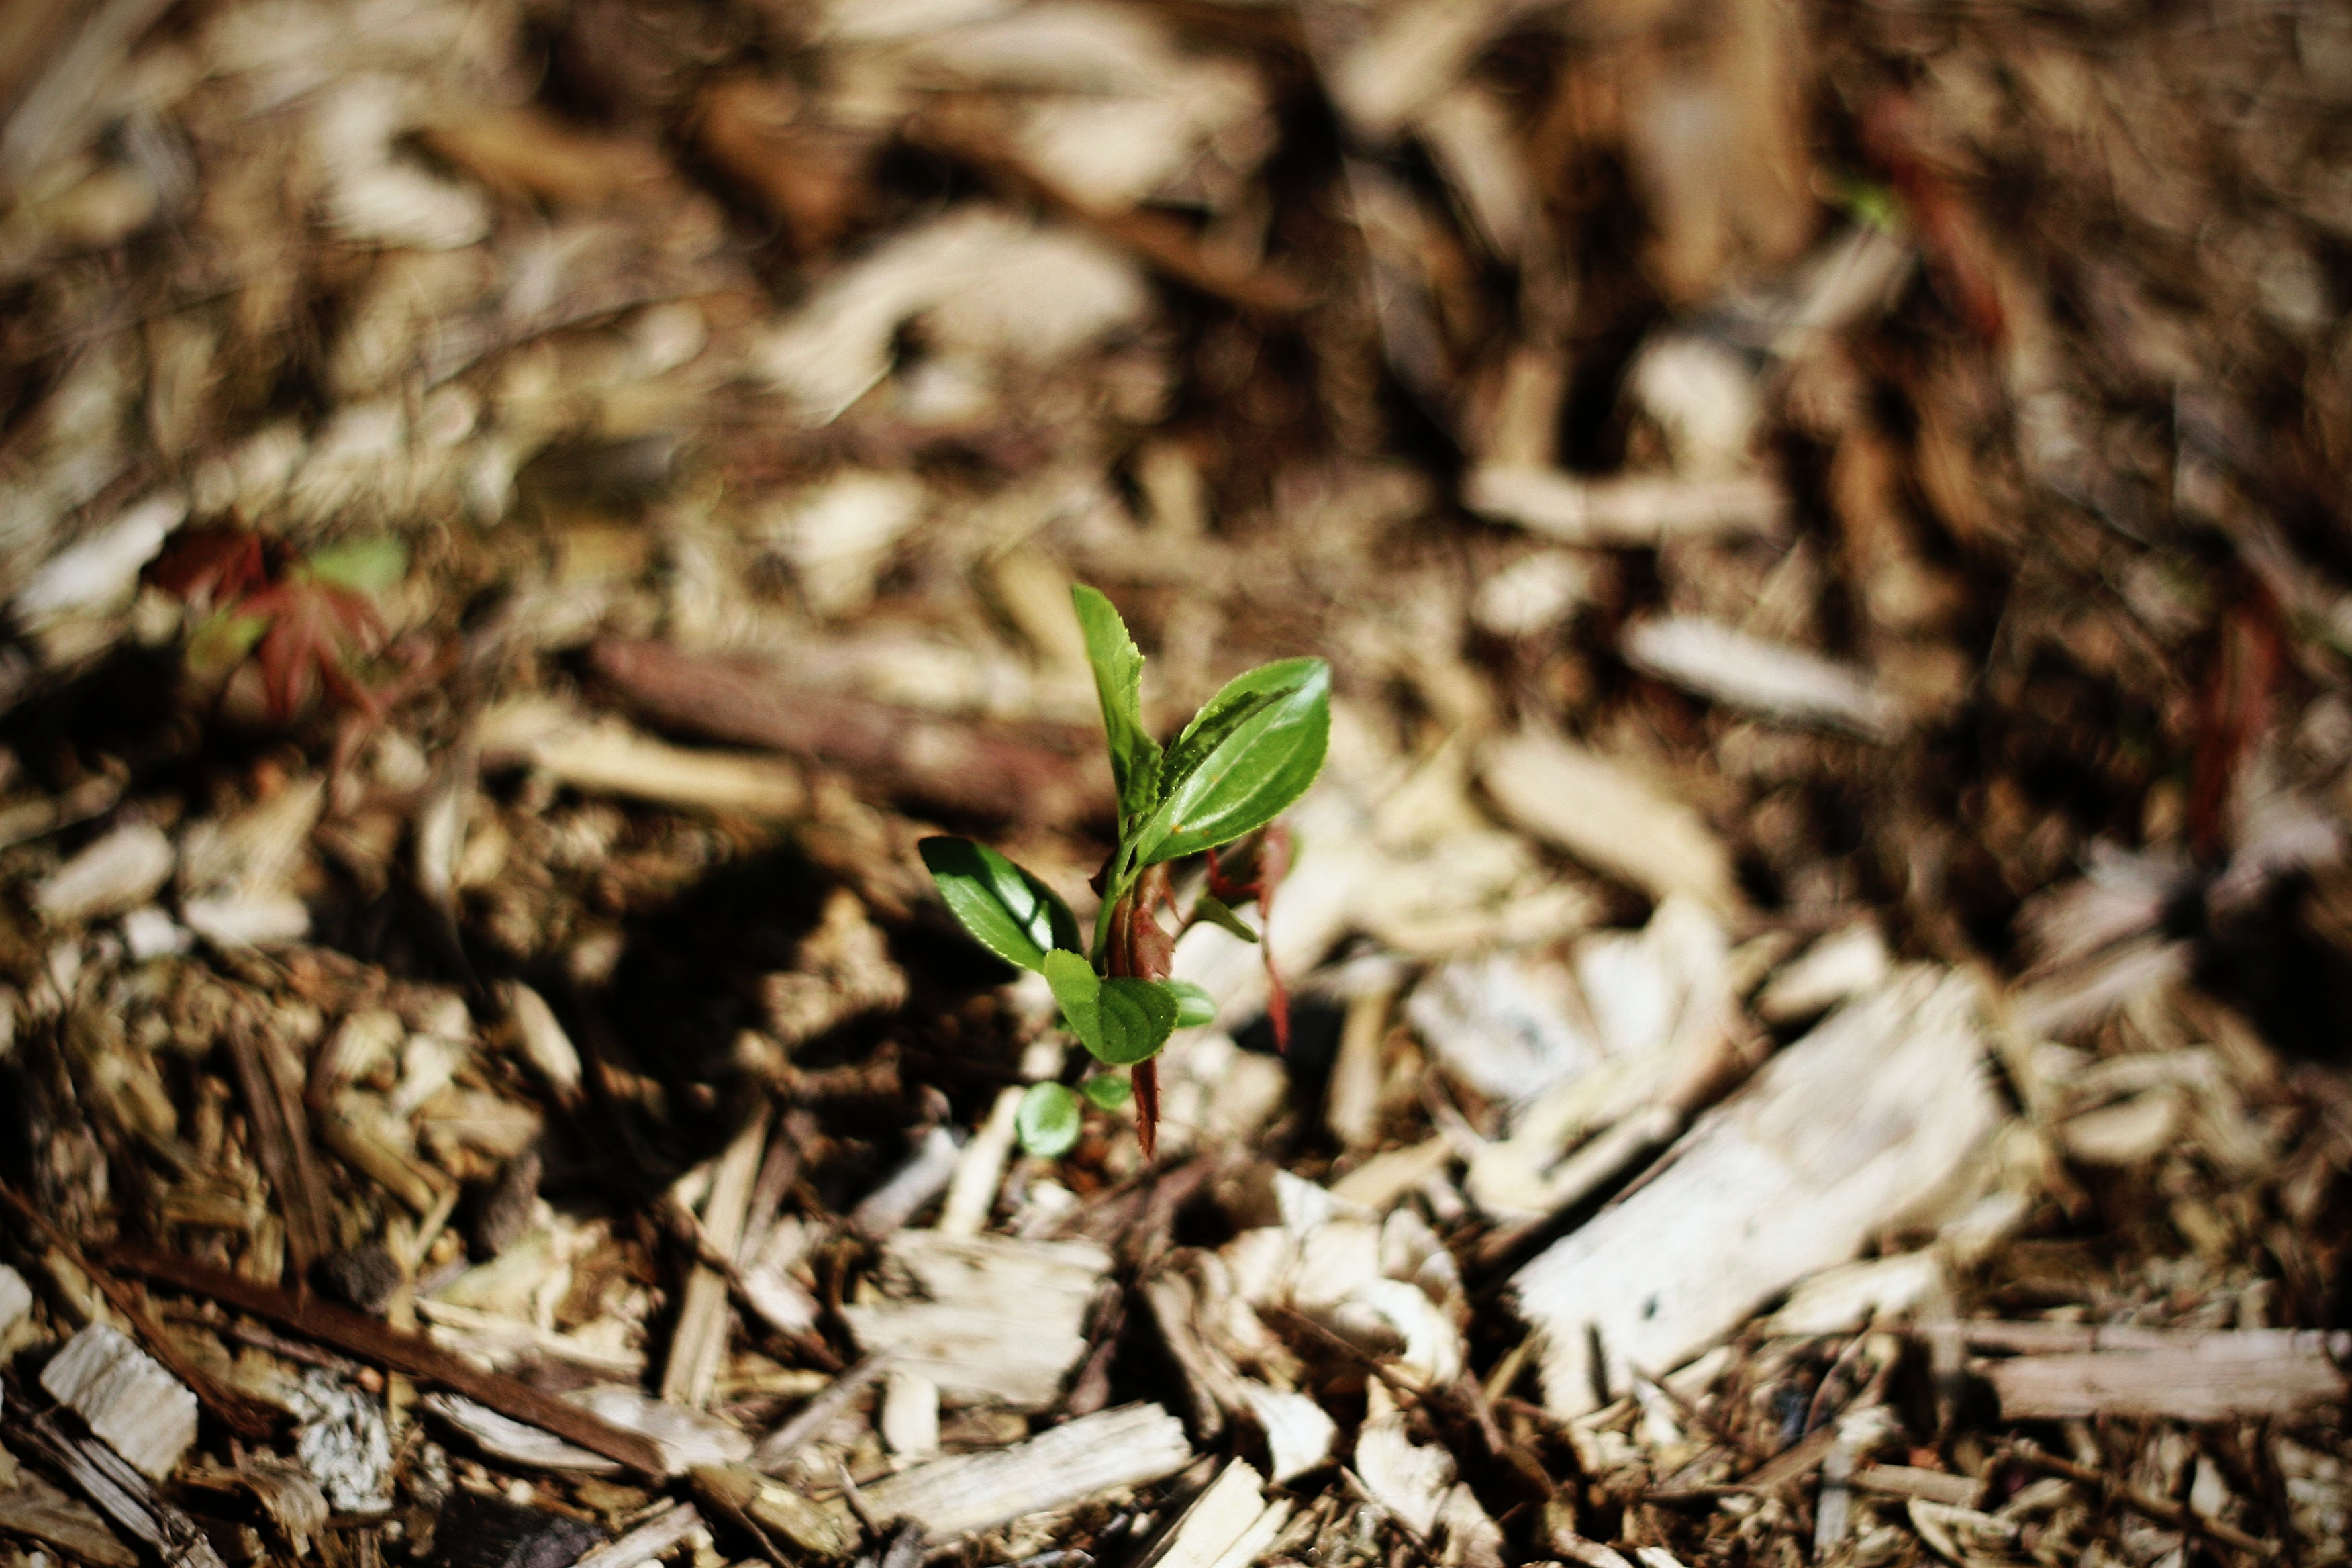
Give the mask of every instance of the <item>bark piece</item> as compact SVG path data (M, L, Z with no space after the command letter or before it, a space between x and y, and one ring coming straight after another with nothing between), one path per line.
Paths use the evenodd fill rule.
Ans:
M934 1232L900 1231L886 1246L885 1270L841 1313L863 1351L890 1354L895 1369L917 1373L950 1394L971 1399L993 1399L1023 1411L1047 1408L1087 1349L1085 1319L1111 1262L1108 1254L1092 1243L989 1237L954 1237Z
M865 1506L878 1520L912 1520L934 1539L977 1531L1027 1514L1062 1507L1115 1489L1139 1487L1172 1475L1192 1460L1181 1422L1155 1404L1125 1406L1078 1419L1008 1448L942 1458L889 1478L864 1489Z
M599 643L590 656L595 673L658 722L726 741L772 748L837 767L913 802L945 809L1043 823L1075 823L1100 816L1109 808L1108 775L1089 736L1073 727L977 725L794 685L786 671L685 655L659 643Z
M1643 1185L1520 1270L1513 1284L1520 1312L1545 1333L1544 1388L1548 1407L1565 1416L1592 1409L1601 1386L1622 1387L1632 1370L1677 1366L1734 1328L1763 1302L1804 1277L1850 1258L1880 1229L1950 1181L1998 1125L2001 1113L1983 1079L1979 987L1968 977L1916 966L1837 1014L1783 1053L1693 1129Z
M197 1436L198 1403L194 1394L118 1331L100 1323L84 1329L42 1370L42 1388L82 1417L91 1430L144 1474L159 1480L167 1477Z

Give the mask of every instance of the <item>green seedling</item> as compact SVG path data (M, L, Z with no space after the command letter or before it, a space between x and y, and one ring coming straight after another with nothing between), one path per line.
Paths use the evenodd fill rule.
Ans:
M1320 771L1329 742L1328 668L1320 658L1293 658L1258 667L1226 684L1164 748L1146 730L1139 699L1143 658L1108 599L1083 585L1072 591L1097 682L1117 801L1118 842L1094 881L1103 899L1090 938L1050 887L995 851L965 839L926 838L919 848L947 904L974 938L1004 961L1045 975L1069 1030L1108 1071L1090 1078L1076 1090L1056 1082L1034 1085L1024 1095L1016 1125L1024 1148L1044 1157L1058 1157L1076 1142L1082 1120L1080 1097L1107 1110L1134 1100L1144 1155L1152 1155L1157 1126L1156 1057L1176 1028L1212 1022L1215 1007L1201 987L1169 978L1175 937L1202 921L1257 941L1234 906L1255 902L1262 922L1288 858L1288 841L1275 819L1304 794ZM1170 866L1202 854L1208 858L1208 882L1172 933L1160 923L1160 910L1177 917ZM1278 983L1269 1007L1277 1039L1286 1038L1286 1006Z

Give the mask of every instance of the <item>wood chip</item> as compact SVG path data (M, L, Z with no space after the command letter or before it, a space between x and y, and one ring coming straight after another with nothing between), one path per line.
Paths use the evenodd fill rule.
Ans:
M1953 1507L1974 1510L1981 1507L1987 1488L1982 1480L1963 1475L1907 1466L1872 1465L1856 1468L1848 1481L1854 1489L1888 1497L1918 1498Z
M158 1480L167 1478L197 1435L198 1403L194 1394L118 1331L100 1323L83 1328L41 1371L41 1386L53 1397L79 1415L93 1431L141 1471Z
M1952 1177L1997 1127L2001 1114L1983 1078L1979 987L1966 976L1915 967L1837 1015L1767 1064L1751 1082L1702 1120L1647 1182L1521 1270L1513 1284L1521 1313L1545 1334L1544 1386L1548 1407L1569 1417L1596 1407L1601 1386L1622 1387L1633 1368L1675 1367L1734 1328L1759 1305L1806 1275L1849 1259L1883 1226ZM1591 1359L1596 1334L1604 1362Z
M1111 1262L1101 1247L1083 1241L1042 1241L988 1236L959 1237L926 1231L900 1231L885 1247L885 1269L841 1313L863 1351L887 1353L896 1367L919 1373L950 1394L971 1399L995 1399L1021 1411L1046 1409L1086 1352L1085 1320Z
M1541 729L1528 728L1487 747L1479 775L1507 818L1595 868L1618 876L1659 899L1679 891L1722 913L1741 906L1727 849L1693 808L1627 765Z
M799 816L808 809L808 792L797 770L771 756L690 750L663 742L613 716L594 716L547 699L520 699L487 710L476 722L474 735L486 769L521 763L576 789L701 810L782 819Z
M1147 1560L1151 1568L1246 1568L1270 1547L1288 1521L1295 1505L1286 1500L1267 1500L1263 1497L1264 1478L1247 1461L1234 1460L1185 1509L1156 1551Z
M1567 543L1591 546L1654 546L1669 540L1776 535L1784 526L1788 502L1778 484L1759 476L1738 476L1707 479L1637 477L1589 480L1550 469L1491 468L1474 470L1464 483L1463 501L1469 510Z
M1012 1447L939 1459L877 1482L863 1490L866 1507L877 1520L912 1520L934 1539L961 1535L1118 1489L1140 1487L1172 1475L1193 1458L1181 1422L1155 1404L1122 1406L1073 1421Z
M709 1403L721 1368L731 1326L728 1278L714 1267L698 1262L689 1274L664 1370L662 1399L698 1410ZM721 1258L730 1259L740 1247L755 1180L765 1148L771 1112L764 1103L735 1136L717 1163L700 1219L702 1231Z
M1867 672L1790 646L1769 642L1698 616L1676 616L1639 622L1627 628L1621 642L1629 663L1699 695L1780 723L1815 726L1885 743L1899 736L1906 718L1900 703L1875 683Z
M2105 1348L2073 1353L2029 1354L1993 1363L1987 1370L2006 1420L2033 1420L2098 1416L2158 1417L2197 1422L2277 1415L2345 1398L2348 1384L2342 1363L2352 1351L2352 1335L2281 1330L2183 1333L2161 1347Z

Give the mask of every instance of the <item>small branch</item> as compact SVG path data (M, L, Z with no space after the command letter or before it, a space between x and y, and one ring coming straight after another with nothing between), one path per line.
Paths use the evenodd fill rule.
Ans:
M2265 1559L2278 1556L2278 1546L2248 1534L2192 1508L2154 1495L2109 1477L2102 1471L2052 1455L2024 1438L2011 1445L2010 1456L2030 1469L2095 1489L2103 1498L2120 1503L2162 1525L2202 1536L2218 1544Z
M269 1440L286 1422L286 1416L276 1406L225 1384L188 1358L178 1342L164 1331L136 1290L111 1272L95 1265L34 1206L4 1184L0 1186L0 1204L44 1247L57 1250L91 1282L130 1325L151 1354L194 1393L205 1408L240 1436L256 1441Z
M867 779L895 795L944 809L1038 823L1076 823L1103 816L1110 806L1106 767L1085 753L1081 733L1073 727L1030 724L1014 739L1004 725L983 726L796 685L782 670L683 654L661 643L607 640L594 646L589 659L596 675L656 723L715 739L797 754Z
M618 1428L585 1410L509 1377L483 1371L416 1335L404 1332L363 1314L257 1282L182 1258L139 1247L120 1245L107 1248L107 1258L126 1270L173 1288L207 1297L372 1363L447 1389L654 1478L666 1470L660 1449L650 1439Z

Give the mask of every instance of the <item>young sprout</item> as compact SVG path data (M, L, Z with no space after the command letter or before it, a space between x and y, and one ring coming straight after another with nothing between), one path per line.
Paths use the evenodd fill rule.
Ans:
M1104 898L1090 937L1083 937L1068 907L1040 879L983 845L947 837L924 839L919 848L944 899L970 933L1002 959L1045 976L1069 1030L1109 1072L1090 1078L1076 1091L1060 1083L1037 1083L1025 1093L1016 1123L1024 1148L1040 1156L1057 1157L1076 1143L1081 1122L1080 1095L1107 1110L1126 1102L1131 1087L1143 1152L1152 1155L1157 1121L1156 1057L1175 1028L1212 1022L1215 1008L1201 987L1169 978L1175 938L1158 921L1160 908L1175 913L1170 863L1206 853L1211 877L1181 927L1205 921L1256 941L1232 905L1255 900L1262 919L1287 858L1287 840L1273 821L1311 786L1324 762L1329 735L1328 667L1319 658L1293 658L1259 667L1229 681L1164 749L1145 730L1139 698L1143 658L1108 598L1082 585L1072 591L1099 693L1118 809L1118 842L1095 880ZM1279 1038L1285 1023L1279 986L1271 1009Z

